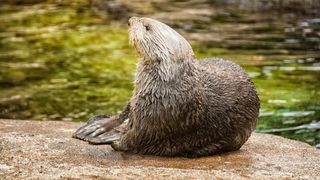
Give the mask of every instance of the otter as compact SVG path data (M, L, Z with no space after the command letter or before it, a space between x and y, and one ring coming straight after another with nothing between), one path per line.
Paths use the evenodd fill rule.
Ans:
M134 84L134 92L129 102L121 113L115 116L99 115L92 118L82 127L74 133L73 137L94 144L110 144L115 150L148 155L196 157L212 155L219 153L238 150L247 141L255 127L259 112L260 104L259 98L254 85L245 71L238 65L230 61L217 58L196 59L191 46L186 39L167 25L151 18L143 18L133 17L128 20L129 32L129 41L136 51L138 56L137 67Z

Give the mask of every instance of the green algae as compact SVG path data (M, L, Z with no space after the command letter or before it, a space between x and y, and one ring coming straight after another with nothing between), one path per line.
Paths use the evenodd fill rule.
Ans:
M103 113L114 114L122 108L131 94L135 59L128 45L127 30L122 24L115 22L104 22L90 11L78 13L76 8L69 6L54 8L56 4L38 4L31 7L35 13L24 13L20 10L0 15L2 17L6 16L10 18L1 18L2 29L0 57L0 65L1 69L0 78L1 90L0 114L2 118L37 119L41 120L50 119L61 119L66 117L72 120L84 120L95 113Z

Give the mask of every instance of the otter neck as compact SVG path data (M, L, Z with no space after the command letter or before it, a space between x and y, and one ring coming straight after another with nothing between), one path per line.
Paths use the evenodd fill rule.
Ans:
M194 57L190 57L190 58L182 60L183 62L173 61L175 60L169 61L163 61L159 62L153 61L139 60L137 66L137 70L135 80L135 84L139 86L143 86L144 84L148 84L149 81L163 83L173 83L178 80L182 78L184 74L194 70L196 67L194 66L196 62L196 60Z

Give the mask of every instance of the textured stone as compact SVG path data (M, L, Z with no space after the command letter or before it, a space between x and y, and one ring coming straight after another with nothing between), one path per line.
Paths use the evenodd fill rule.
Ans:
M301 142L295 141L272 135L260 134L253 134L247 143L238 151L214 156L195 159L179 158L181 157L170 158L136 155L113 151L109 145L94 146L82 141L70 138L72 133L83 124L79 123L46 121L44 122L38 121L0 120L0 179L71 179L75 178L88 179L134 179L138 178L147 179L207 179L211 178L238 179L267 179L271 178L276 179L320 179L320 150Z

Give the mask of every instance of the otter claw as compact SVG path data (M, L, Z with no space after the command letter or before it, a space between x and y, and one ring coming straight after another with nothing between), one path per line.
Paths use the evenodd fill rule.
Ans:
M76 131L72 136L74 138L82 140L87 141L91 144L108 144L113 143L111 142L120 138L120 133L112 128L114 128L118 126L110 116L106 115L99 115L93 117L89 119L87 123Z
M72 136L74 138L80 139L82 140L86 140L86 136L87 136L93 132L94 132L102 126L103 122L100 120L105 120L111 117L108 115L98 115L93 117L92 117L87 121L86 125L83 126L76 131Z
M94 137L90 137L88 140L89 143L92 144L96 145L103 144L111 144L113 141L121 139L120 138L120 133L118 132L112 131L110 132L101 134L98 136Z
M77 130L72 136L72 137L83 140L86 140L86 138L89 134L90 135L100 128L101 130L101 124L95 123L90 123L92 124L87 124Z
M91 134L90 133L90 137L96 137L106 132L106 128L102 127L100 128L99 128L96 130Z

